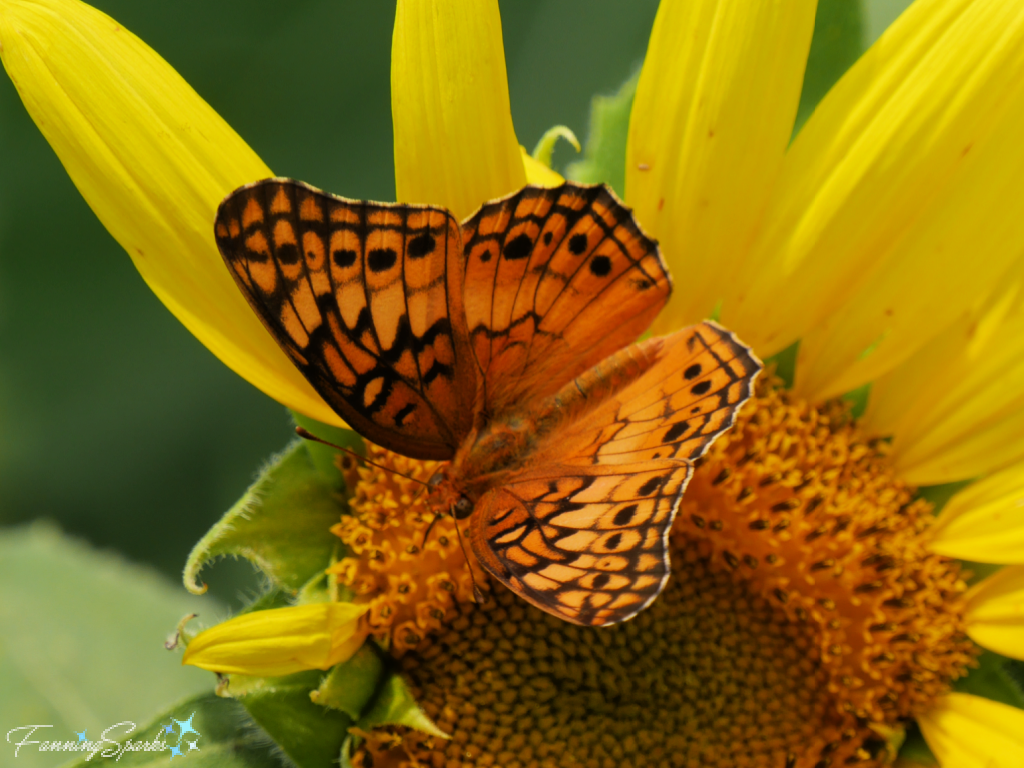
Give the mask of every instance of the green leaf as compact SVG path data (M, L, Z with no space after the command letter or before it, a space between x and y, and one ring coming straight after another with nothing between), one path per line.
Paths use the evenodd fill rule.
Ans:
M358 719L377 691L384 675L384 662L369 641L350 659L346 662L336 665L322 681L318 690L313 692L311 698L315 703L344 712L354 720Z
M351 450L361 455L365 455L365 446L361 437L354 431L328 425L292 411L291 415L295 423L326 442ZM324 444L307 440L303 441L316 469L320 472L330 488L334 490L342 490L344 486L344 479L336 461L339 451Z
M186 588L200 595L207 588L197 580L200 570L214 559L228 555L241 556L253 562L275 585L295 593L330 564L332 558L340 549L340 542L329 530L339 519L345 505L317 469L303 441L297 440L280 455L273 459L246 493L210 530L194 547L187 560L183 576Z
M277 678L244 678L233 676L224 692L241 702L251 716L299 768L330 768L337 760L353 719L343 712L317 705L311 699L311 695L321 684L324 673L315 670Z
M33 737L51 740L75 739L75 733L85 731L93 738L112 724L128 719L144 723L168 703L211 688L210 675L200 670L182 667L180 654L167 652L163 644L182 616L195 611L211 621L224 610L212 597L196 598L148 568L132 565L108 553L101 553L63 535L53 525L38 523L32 526L0 532L0 723L4 731L26 724L48 724L47 734ZM22 749L16 761L19 768L50 768L69 757Z
M589 129L583 152L583 159L569 164L564 175L571 180L587 184L604 183L609 185L620 197L624 197L625 159L630 115L640 73L638 69L612 96L598 95L592 99Z
M125 751L119 755L117 749L105 744L106 757L102 751L89 760L87 754L64 768L90 768L94 766L145 766L149 768L163 768L167 766L186 766L190 768L281 768L281 762L271 741L256 728L239 703L207 693L188 700L165 711L151 722L117 743L123 745L127 739L136 742L154 742L159 736L168 747L160 751ZM176 724L174 720L188 722L199 735L195 736ZM184 762L170 751L172 745L180 748ZM165 733L164 726L172 727L172 734ZM190 749L189 741L194 741L196 748ZM23 753L17 757L20 765Z
M815 25L793 134L795 136L823 97L865 50L865 35L862 2L858 0L819 0L815 21Z
M1011 670L1012 660L990 651L985 651L978 658L978 668L970 670L967 676L956 681L953 685L954 690L979 696L997 701L1024 710L1024 693L1014 675L1015 670Z

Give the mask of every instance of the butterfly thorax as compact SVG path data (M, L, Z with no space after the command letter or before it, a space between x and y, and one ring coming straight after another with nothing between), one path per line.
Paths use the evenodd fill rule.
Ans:
M451 461L442 467L440 471L444 479L438 486L437 497L447 503L450 497L466 496L474 502L486 491L499 484L523 465L532 454L537 438L535 419L526 415L512 415L499 420L486 421L467 437Z
M489 490L506 482L520 470L537 461L538 453L558 453L558 443L552 442L564 429L563 425L584 418L588 411L605 404L654 362L661 339L652 339L620 351L572 380L529 412L515 412L492 418L482 416L477 419L477 426L465 440L451 461L443 466L434 497L436 507L448 509L452 503L465 495L472 503Z

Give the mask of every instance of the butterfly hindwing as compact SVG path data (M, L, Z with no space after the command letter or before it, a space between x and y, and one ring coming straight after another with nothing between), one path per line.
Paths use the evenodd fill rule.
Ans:
M538 409L538 425L545 422L545 409L562 414L549 432L538 434L536 448L525 468L511 475L501 487L483 493L474 511L471 528L473 547L483 565L504 584L543 609L575 623L601 625L628 619L656 598L670 573L666 537L696 460L712 442L732 425L737 411L749 397L761 364L748 348L719 325L707 322L625 348L575 379Z
M668 299L672 284L654 241L642 234L632 215L604 185L589 187L567 182L555 188L526 187L515 194L486 204L463 225L467 325L484 381L486 403L489 413L503 413L550 395L581 372L638 337Z
M576 624L601 626L629 619L652 602L664 586L669 574L667 540L669 529L692 470L691 463L672 460L635 465L581 467L548 465L545 472L530 473L484 495L476 505L470 535L473 548L484 567L513 591L545 611Z
M462 299L462 258L458 225L447 211L439 208L354 201L328 195L297 181L270 179L240 188L221 203L215 227L217 243L233 276L265 325L322 397L357 431L377 443L414 458L450 458L471 425L477 375L469 348Z

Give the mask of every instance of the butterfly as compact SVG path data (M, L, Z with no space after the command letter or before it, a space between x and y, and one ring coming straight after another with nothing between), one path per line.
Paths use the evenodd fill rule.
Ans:
M608 187L566 183L554 188L529 187L487 204L461 224L443 207L357 201L329 195L298 181L274 178L241 187L222 201L215 223L215 238L232 276L266 327L319 394L348 424L369 440L409 457L447 461L430 482L430 505L468 523L468 539L483 568L524 599L571 623L600 626L630 619L654 600L669 578L668 533L697 458L732 424L738 408L748 399L762 363L733 334L711 321L633 344L669 298L673 284L658 249Z

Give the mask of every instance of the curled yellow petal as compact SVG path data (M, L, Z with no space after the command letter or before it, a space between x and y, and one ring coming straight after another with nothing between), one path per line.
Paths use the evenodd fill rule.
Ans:
M1002 280L1002 289L967 312L894 369L874 383L864 424L873 433L893 436L893 460L901 475L914 484L937 484L986 475L1024 457L1024 260Z
M559 138L564 139L574 148L577 153L582 152L582 147L574 132L565 125L554 125L544 133L530 155L549 168L551 167L553 152Z
M224 363L275 399L320 421L342 424L291 363L254 314L230 276L214 243L213 224L216 208L225 195L242 184L272 175L271 171L218 114L153 50L110 17L76 0L3 0L0 4L0 56L31 117L55 151L77 188L108 231L125 248L148 285L175 316Z
M1024 248L1024 218L1018 213L1024 190L1024 55L1024 7L1016 0L920 0L914 3L843 77L818 106L789 149L763 232L752 253L757 268L744 275L745 294L734 318L725 307L721 318L761 353L769 354L802 337L795 389L813 400L839 395L876 378L906 358L990 290Z
M1016 768L1024 764L1024 711L1012 706L981 697L963 693L950 693L940 698L935 705L916 718L926 742L943 768Z
M974 483L951 498L928 533L933 537L928 547L939 554L976 562L1007 564L1024 564L1024 464L1018 463L1001 472Z
M526 177L511 118L498 0L398 0L393 37L391 83L397 199L402 202L427 203L448 207L461 221L484 203L525 186Z
M1014 565L1002 569L978 583L968 591L965 615L968 635L979 645L1012 658L1024 659L1024 566Z
M792 131L813 30L816 2L812 0L711 0L707 2L662 2L659 7L632 109L627 146L625 196L645 231L657 239L679 287L653 326L665 332L707 318L721 302L726 323L735 300L738 274L744 272L750 241L776 181ZM734 327L742 338L749 339L746 327Z
M368 607L341 602L328 602L251 612L235 617L200 633L191 640L184 654L182 663L221 673L257 676L279 676L312 669L327 669L350 658L362 645L367 635L359 620Z

